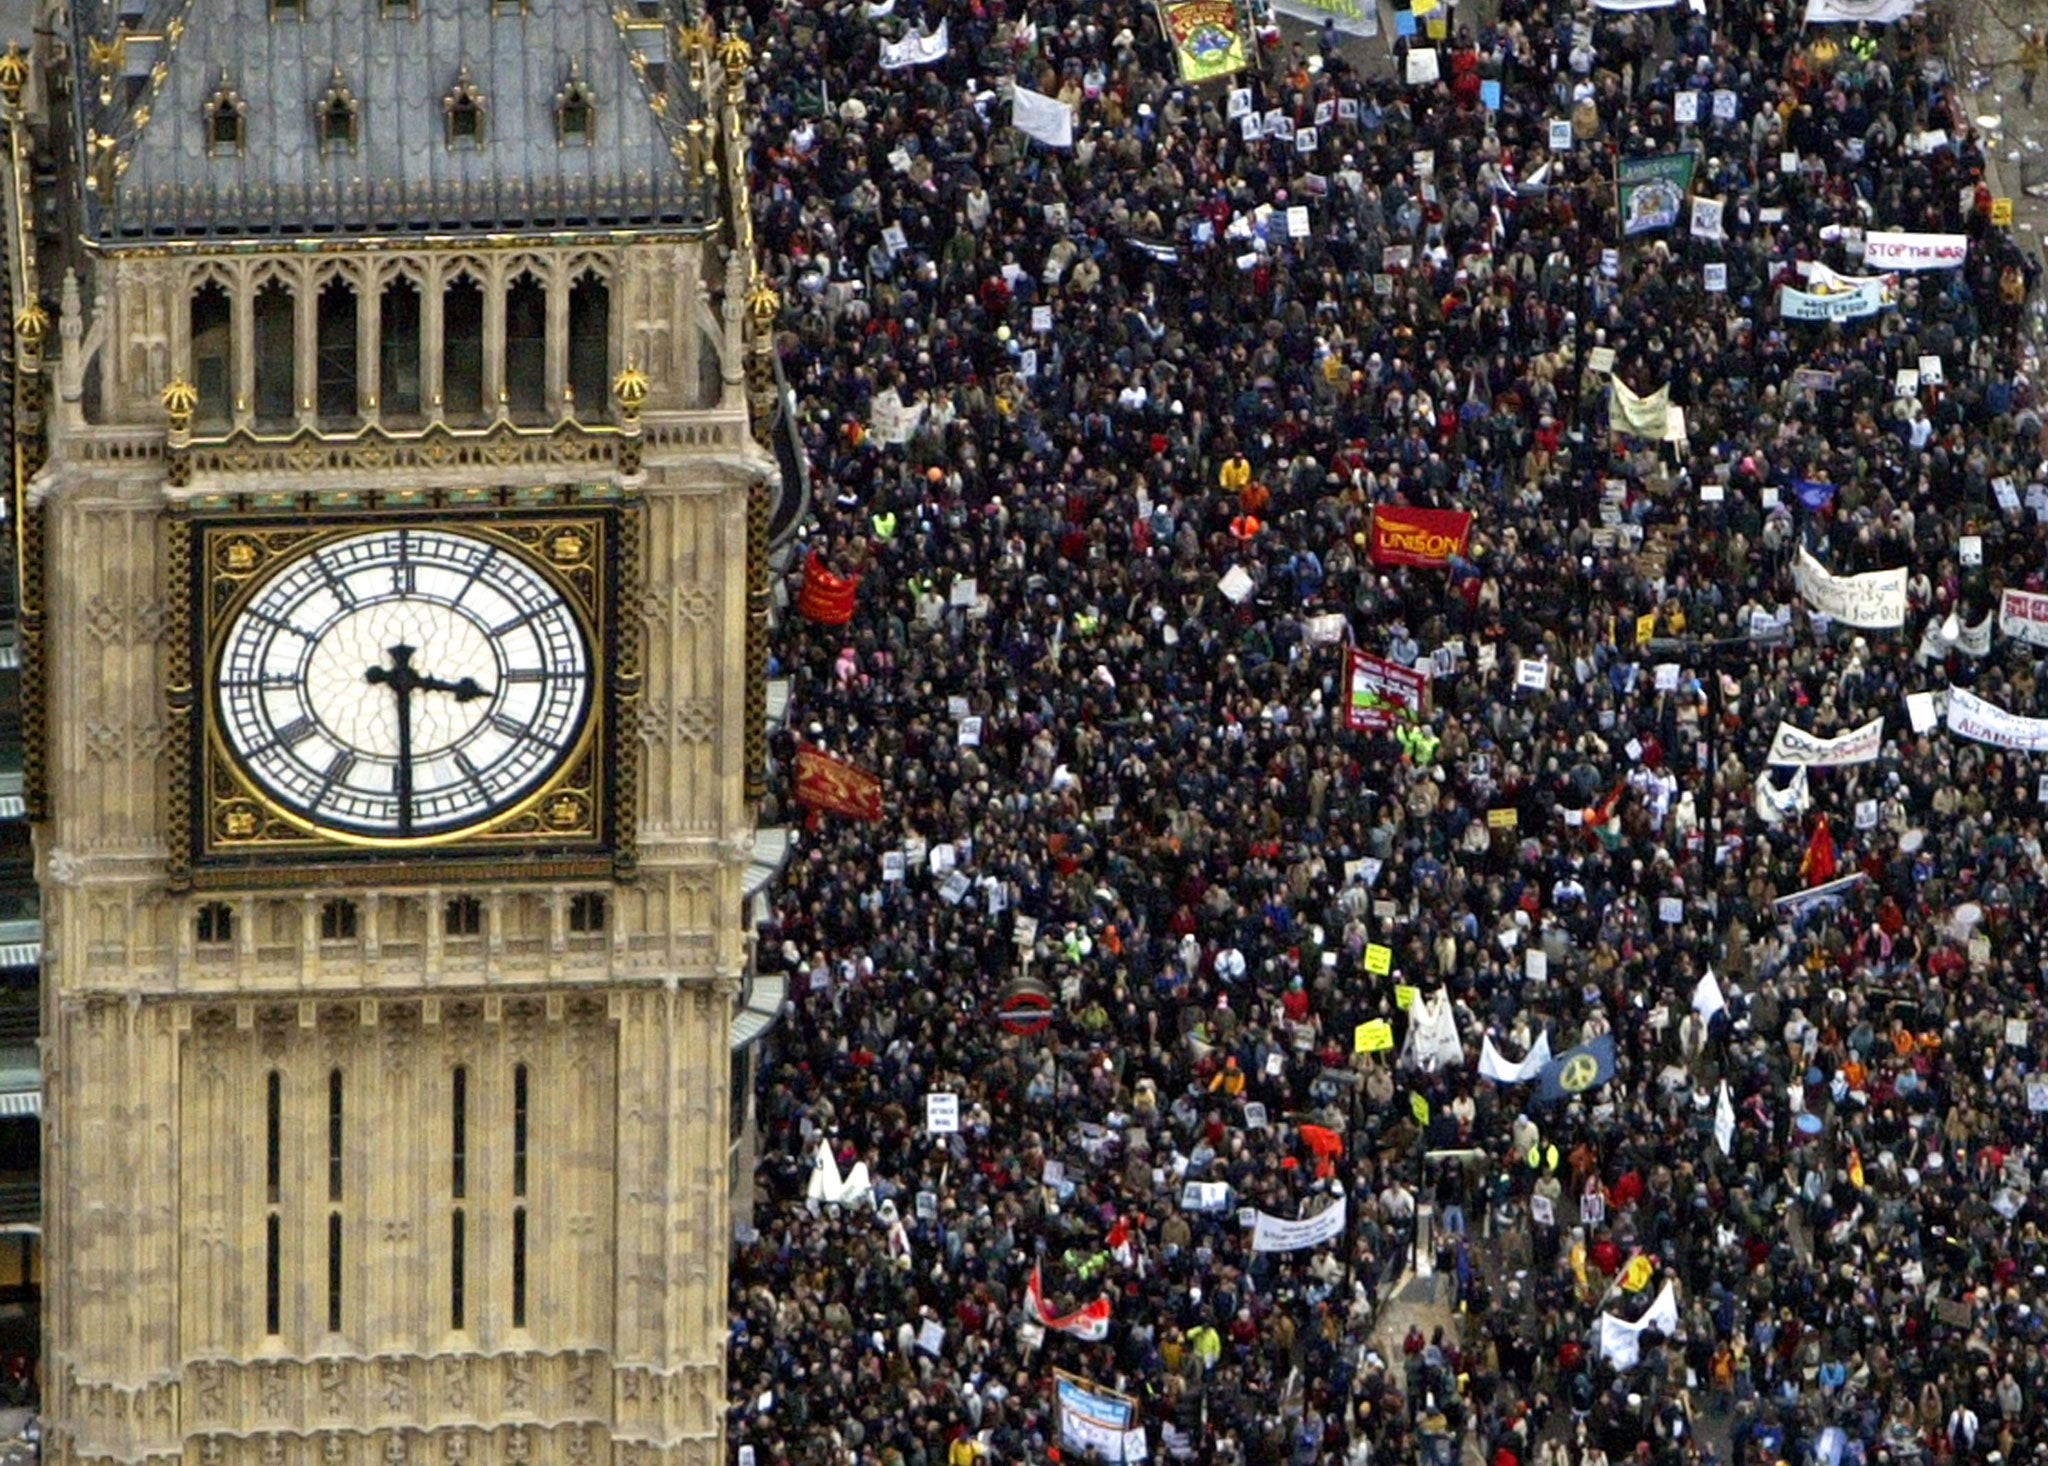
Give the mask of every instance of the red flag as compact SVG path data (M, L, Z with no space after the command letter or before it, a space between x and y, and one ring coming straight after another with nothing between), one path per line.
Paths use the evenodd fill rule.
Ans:
M1343 1154L1343 1137L1336 1132L1325 1127L1312 1124L1302 1124L1299 1131L1301 1138L1316 1158L1316 1173L1319 1178L1327 1178L1335 1174L1335 1160Z
M1837 869L1837 854L1826 814L1817 817L1815 827L1800 865L1801 882L1809 886L1823 884L1833 879Z
M807 744L799 744L795 772L795 797L800 804L862 820L877 821L883 817L881 783L878 777Z
M798 609L804 617L818 623L837 625L849 622L854 613L859 577L843 577L831 571L813 551L806 559L803 583L798 598Z
M1130 1239L1130 1228L1127 1220L1120 1215L1109 1232L1106 1242L1107 1249L1119 1264L1125 1267L1133 1266L1134 1254Z
M1091 1342L1100 1342L1108 1337L1111 1303L1106 1296L1064 1315L1053 1314L1043 1299L1040 1266L1035 1264L1027 1289L1027 1306L1043 1326L1054 1331L1068 1333Z

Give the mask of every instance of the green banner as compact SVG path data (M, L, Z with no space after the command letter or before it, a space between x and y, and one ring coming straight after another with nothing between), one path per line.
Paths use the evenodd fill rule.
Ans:
M1249 62L1234 0L1160 0L1158 8L1164 31L1175 52L1183 81L1197 83L1227 76L1248 67Z
M1674 227L1679 224L1692 183L1698 157L1690 151L1622 160L1615 170L1622 237Z

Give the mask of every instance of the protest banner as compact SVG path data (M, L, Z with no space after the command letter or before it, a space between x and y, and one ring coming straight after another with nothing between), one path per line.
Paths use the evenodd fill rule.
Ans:
M1865 262L1870 265L1898 271L1915 271L1960 268L1967 259L1968 236L1960 234L1933 234L1898 231L1871 231L1866 235Z
M1908 573L1904 566L1852 576L1834 576L1802 546L1798 551L1793 568L1794 584L1810 607L1848 626L1867 629L1893 629L1903 626L1906 614Z
M1297 1220L1284 1219L1261 1211L1256 1213L1251 1246L1255 1252L1293 1252L1322 1245L1342 1235L1346 1226L1347 1200L1341 1197L1335 1204L1314 1215Z
M1137 1427L1138 1400L1064 1371L1055 1371L1055 1391L1061 1447L1084 1459L1092 1453L1104 1461L1118 1463L1145 1458L1143 1431ZM1128 1438L1135 1431L1138 1437L1136 1456L1128 1454Z
M1245 39L1239 27L1239 12L1232 0L1161 0L1158 6L1162 27L1174 52L1182 81L1193 84L1229 75L1244 69L1249 63Z
M1639 395L1618 379L1611 379L1609 408L1610 430L1659 441L1664 439L1668 430L1671 410L1669 383L1648 394Z
M939 61L950 53L948 22L942 19L936 29L928 34L912 31L896 42L882 41L880 47L880 66L885 71L898 70Z
M1347 726L1355 731L1375 731L1392 727L1404 715L1417 715L1427 706L1429 676L1392 661L1355 649L1349 653L1345 702Z
M1779 724L1766 760L1768 764L1827 768L1871 762L1878 757L1882 745L1884 720L1881 716L1862 726L1831 738L1817 736L1783 722Z
M1621 160L1616 167L1616 184L1621 230L1623 238L1675 226L1680 220L1698 160L1697 155L1688 151Z
M2008 589L2002 593L1998 619L1998 629L2007 636L2035 645L2048 645L2048 594Z
M1474 517L1467 511L1376 505L1371 518L1370 557L1375 565L1399 564L1426 567L1442 567L1452 556L1464 554Z
M1951 687L1947 698L1947 727L1954 735L1997 747L2030 752L2048 751L2048 720L2017 715L2000 708L1964 689Z

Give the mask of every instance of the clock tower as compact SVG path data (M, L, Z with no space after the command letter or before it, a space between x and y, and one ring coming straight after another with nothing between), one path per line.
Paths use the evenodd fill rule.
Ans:
M747 48L676 0L72 0L63 25L0 60L13 180L7 211L18 471L8 520L20 564L29 799L44 923L44 1454L65 1466L719 1466L723 1439L733 1016L749 970L742 910L761 767L769 542L780 480L768 435L772 295L755 280L745 178Z

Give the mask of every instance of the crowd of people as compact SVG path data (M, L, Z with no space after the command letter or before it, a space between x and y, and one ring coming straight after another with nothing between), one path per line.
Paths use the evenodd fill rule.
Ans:
M760 104L753 196L816 499L773 655L796 687L778 769L808 744L880 777L880 822L780 805L801 832L758 949L792 994L758 1073L758 1195L732 1270L729 1437L758 1466L932 1466L1121 1454L1064 1432L1056 1379L1129 1400L1149 1458L1206 1462L1816 1466L2048 1457L2048 1249L2032 1188L2043 1134L2042 760L1944 727L1938 699L1957 688L2022 719L2048 714L2038 646L1998 625L2001 592L2044 588L2041 414L2026 314L2040 264L2002 228L1936 18L1811 26L1777 0L1704 0L1636 12L1509 0L1482 23L1438 5L1380 38L1258 34L1241 73L1186 85L1152 8L1125 0L754 0L724 18L753 41ZM1679 152L1721 219L1624 233L1616 161ZM1904 625L1844 626L1794 584L1802 550L1835 576L1906 567ZM1374 506L1470 510L1471 539L1441 567L1374 563ZM1389 728L1349 727L1349 647L1428 672L1427 705ZM1867 761L1766 773L1781 722L1823 740L1884 720ZM1865 242L1877 230L1966 237L1961 264L1870 275ZM1882 308L1835 322L1783 318L1780 295L1838 278L1883 292ZM1440 1328L1384 1331L1396 1286L1419 1270L1457 1307ZM804 566L858 581L850 621L815 621L795 610ZM1244 1212L1299 1224L1341 1204L1343 1227L1308 1246L1262 1251ZM1072 108L1070 148L1012 127L1015 86ZM1490 1078L1538 1045L1575 1058L1573 1083ZM884 70L880 48L944 24L935 59ZM1615 417L1626 399L1671 392L1656 442ZM1038 994L1051 1004L1042 1029L1002 1008ZM930 1094L957 1096L957 1130L931 1124Z

